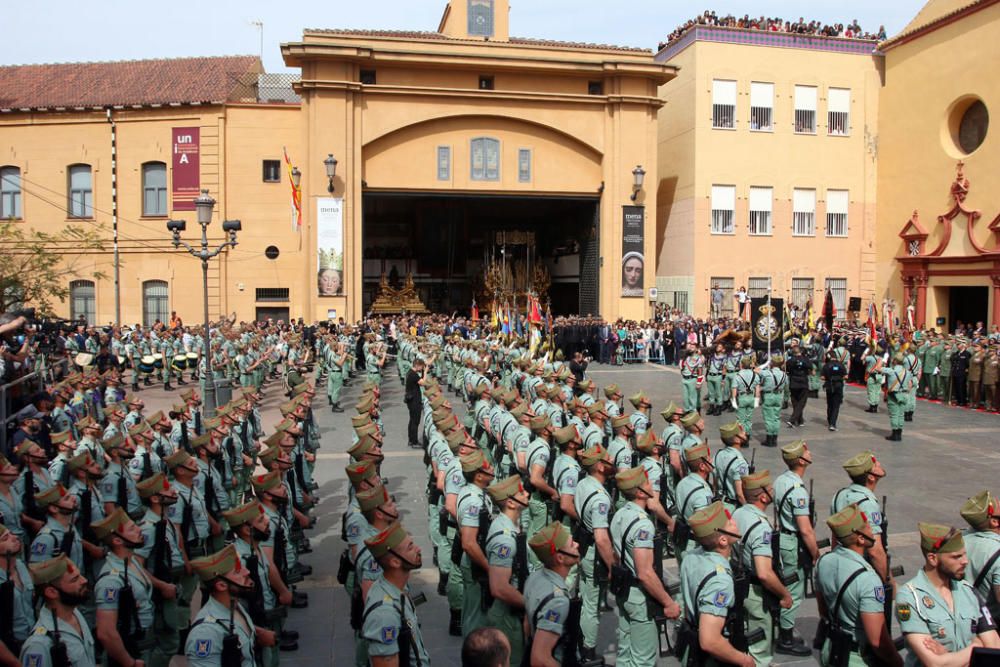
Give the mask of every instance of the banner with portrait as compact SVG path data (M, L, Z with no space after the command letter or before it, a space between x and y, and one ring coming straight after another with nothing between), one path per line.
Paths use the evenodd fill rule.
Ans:
M623 206L622 260L621 265L621 297L643 297L645 293L644 280L644 206Z
M753 349L777 352L782 350L784 325L784 300L780 298L755 297L750 299L752 335L752 343Z
M316 199L317 207L316 219L318 259L317 282L318 296L343 296L345 292L343 269L344 265L343 198L321 197Z

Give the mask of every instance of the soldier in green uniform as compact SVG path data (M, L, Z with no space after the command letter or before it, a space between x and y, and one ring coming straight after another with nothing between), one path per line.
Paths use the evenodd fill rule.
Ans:
M911 376L906 367L904 356L899 353L893 356L891 367L884 368L880 371L885 380L885 385L891 432L885 439L891 441L902 441L903 424L908 402L908 391L911 381Z
M795 620L804 596L804 584L807 574L819 556L814 527L811 521L810 496L802 476L812 461L811 453L803 439L781 447L782 457L789 469L776 478L774 488L779 533L782 576L786 581L797 575L797 581L788 587L794 603L788 608L780 610L779 639L776 649L778 653L793 655L810 655L810 650L795 632Z
M528 446L526 457L526 467L529 475L525 486L530 492L526 535L534 534L545 525L549 503L558 503L559 495L555 487L550 484L555 455L551 443L554 430L548 415L542 415L531 418L529 425L535 437ZM534 552L528 551L529 560L535 568L541 564L534 560Z
M714 492L708 481L713 469L710 459L710 450L707 444L699 444L686 449L684 452L688 473L678 484L675 491L675 499L677 512L676 519L680 526L674 529L674 549L678 562L682 563L687 550L693 546L689 541L689 525L687 521L694 512L712 503L714 499Z
M714 502L690 516L692 534L699 544L682 563L680 570L681 590L685 616L681 634L684 651L681 663L689 667L713 667L717 665L738 665L742 667L754 667L755 658L732 645L732 636L727 638L722 632L733 614L740 614L739 608L745 601L737 600L731 563L733 548L740 540L737 524L721 502ZM738 617L734 622L743 623Z
M78 509L78 497L68 492L61 484L57 483L43 492L35 495L35 502L38 508L46 513L46 521L31 543L28 556L30 563L42 562L64 554L68 556L78 568L85 572L82 539L77 533L74 523L74 517Z
M364 621L362 633L368 644L367 650L374 664L401 667L426 667L430 663L414 606L408 595L408 583L412 572L422 566L421 550L398 521L365 541L365 545L382 568L382 576L374 582L369 591L363 615Z
M456 508L459 529L456 537L461 549L453 549L452 554L461 553L460 571L463 592L462 621L463 636L467 636L470 632L486 625L486 612L489 606L484 604L483 586L487 584L489 565L483 549L493 511L492 504L485 490L494 478L493 468L480 448L459 457L466 482L458 496Z
M524 587L525 625L530 637L527 644L530 648L529 661L531 665L541 667L557 667L563 663L567 650L576 652L576 646L567 646L563 639L567 633L566 624L569 620L571 596L568 580L569 571L579 563L578 545L573 541L569 529L561 522L552 522L530 537L528 545L543 565L529 575Z
M689 344L684 357L680 363L680 370L682 379L683 401L685 412L698 411L701 407L701 386L704 378L705 368L705 359L694 344Z
M120 507L115 512L92 526L95 536L109 548L104 565L94 584L94 595L96 602L96 623L97 637L101 642L109 658L119 665L132 664L136 661L149 662L155 640L152 630L154 613L153 604L154 582L140 562L133 559L132 550L142 546L142 531ZM179 589L174 585L161 582L155 589L162 597L175 598Z
M825 521L837 539L837 546L821 558L817 564L816 581L817 604L827 629L821 649L820 663L825 666L847 665L851 667L861 667L872 664L902 666L902 661L893 644L885 618L884 607L886 593L882 580L862 556L866 546L876 540L863 512L854 505L850 505ZM839 655L842 662L832 660Z
M973 647L1000 648L1000 641L993 618L982 598L964 577L968 562L962 533L953 527L924 523L919 523L919 528L924 565L915 577L898 589L895 599L898 619L910 652L907 657L905 665L932 664L968 664ZM928 645L931 639L936 645Z
M864 556L886 584L887 588L891 591L892 584L888 567L887 555L884 545L888 540L881 537L885 520L881 505L875 492L878 481L887 475L882 464L870 450L851 457L842 466L852 480L851 484L838 490L831 499L830 514L835 514L853 503L865 514L873 534L877 539L874 545L866 546Z
M953 385L951 376L952 366L952 361L956 352L949 337L945 337L943 341L940 362L938 367L940 371L937 375L938 389L938 398L946 405L950 405L952 400Z
M666 494L672 508L676 503L675 489L677 484L684 474L686 469L683 453L682 443L685 433L680 421L684 414L680 406L671 400L660 414L666 422L664 429L661 433L661 439L666 449L664 465L668 469L666 479L667 487Z
M865 373L866 393L868 405L866 412L871 413L877 413L879 404L881 400L881 388L882 378L881 374L882 364L882 359L877 353L875 346L875 342L869 338L867 348L863 360L865 367Z
M918 385L922 375L922 369L920 359L911 343L904 356L904 362L909 376L908 381L905 387L905 397L906 403L904 413L904 420L912 423L916 405L916 397Z
M582 641L581 655L586 659L595 658L600 614L599 601L603 599L609 572L615 558L609 535L609 524L612 505L611 498L605 487L606 482L614 475L615 466L610 453L599 444L595 445L579 453L578 460L588 474L577 484L574 504L579 518L578 528L576 533L581 560L579 570L579 593L582 603L580 622Z
M255 625L241 600L252 596L253 588L250 572L243 566L234 546L230 545L219 552L192 560L191 567L207 595L203 605L192 624L185 643L184 652L190 667L219 667L226 665L255 666L254 645L266 648L274 647L275 637L273 632Z
M511 648L510 661L512 665L520 665L524 649L524 640L522 620L524 612L524 598L522 593L528 574L526 536L522 535L520 527L522 511L527 507L528 493L523 487L519 476L514 475L487 486L487 492L499 511L490 525L485 547L488 563L488 585L492 602L486 615L486 625L497 628L508 638Z
M346 365L347 353L345 344L337 342L327 348L326 358L327 370L327 390L328 400L333 412L344 412L340 406L340 397L344 382L344 376L347 371Z
M53 660L52 654L57 645L64 646L70 667L91 667L96 664L94 640L90 629L82 613L76 608L89 599L88 581L80 570L64 555L34 564L30 568L32 583L41 604L36 622L20 650L20 665L27 667L59 667Z
M747 620L747 634L762 630L765 639L749 646L749 652L759 666L766 667L773 660L773 634L774 618L779 608L791 608L792 597L774 569L772 543L775 537L766 509L774 502L770 472L766 470L747 475L742 478L743 491L747 502L732 514L741 536L738 553L743 570L748 574L751 583L744 604Z
M5 620L5 627L0 632L0 662L7 664L18 664L18 655L22 644L28 637L36 620L34 605L34 589L29 568L22 559L23 543L17 535L9 530L4 524L0 523L0 589L5 597L3 607L11 616Z
M932 334L928 338L928 346L924 354L923 365L923 377L926 378L925 385L925 398L935 401L940 400L941 396L941 363L943 351L941 340L938 336Z
M746 502L742 486L742 478L750 472L748 464L741 450L743 446L749 444L749 437L739 422L728 423L719 427L720 438L726 447L717 451L714 458L713 465L716 477L717 490L727 508L731 512Z
M969 563L965 573L965 580L971 583L978 594L985 602L994 619L1000 610L1000 542L1000 499L988 491L984 490L967 500L961 508L960 513L971 528L964 533L965 546Z
M581 467L578 461L578 454L582 446L582 441L575 426L569 425L554 431L553 437L560 451L554 463L552 474L553 485L559 495L557 516L561 517L566 516L575 521L579 518L574 505L577 484L581 473Z
M723 391L723 380L727 357L723 343L717 343L712 357L707 361L706 378L708 403L709 403L708 415L721 415L728 393Z
M156 587L179 584L184 572L184 555L182 551L179 528L168 520L165 515L167 507L177 502L177 492L169 483L163 473L158 473L136 485L145 506L146 513L137 524L143 536L142 545L133 550L134 560L141 564L155 581ZM150 660L151 667L166 667L179 647L179 627L189 619L181 619L178 614L177 595L164 597L160 595L155 604L153 628L155 643Z
M759 392L761 397L762 411L766 433L765 446L776 447L781 423L780 414L788 385L788 379L784 369L784 357L778 353L771 357L769 367L760 369L757 376L759 381Z
M662 574L654 569L654 542L655 528L645 506L652 493L652 489L644 468L638 467L616 472L615 478L618 490L628 501L612 518L610 529L611 542L621 566L619 581L611 581L612 590L620 593L615 595L618 608L618 649L616 665L623 667L652 667L657 662L658 630L650 609L662 612L667 619L680 618L681 608L667 592L662 583Z
M736 411L738 420L748 435L752 435L753 410L760 405L760 379L753 366L753 358L748 356L743 358L740 363L741 368L732 380L732 391L731 398L732 404Z

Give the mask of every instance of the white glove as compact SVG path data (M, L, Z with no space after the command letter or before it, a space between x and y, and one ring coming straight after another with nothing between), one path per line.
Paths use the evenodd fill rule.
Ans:
M933 375L938 375L940 372L940 368L936 366L933 371Z
M760 399L759 397L755 397L754 403L754 407L757 408L761 407L760 406Z
M738 407L736 398L735 397L731 399L731 404L734 409L737 409Z

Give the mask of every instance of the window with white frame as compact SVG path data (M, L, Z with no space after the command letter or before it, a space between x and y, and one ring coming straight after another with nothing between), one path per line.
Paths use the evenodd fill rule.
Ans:
M0 219L5 220L12 218L17 219L22 218L21 173L19 167L5 166L0 169Z
M736 80L721 80L715 79L712 85L712 127L718 129L735 129L735 114L737 90Z
M518 182L527 183L531 182L532 160L532 149L523 148L518 150Z
M813 86L806 86L796 85L794 88L794 130L796 133L809 134L815 134L816 128L817 88Z
M792 286L791 299L793 304L800 309L805 309L806 307L813 298L814 284L814 279L810 277L792 277Z
M92 172L90 165L82 164L76 164L68 167L68 211L70 217L79 218L93 218Z
M773 131L773 115L774 83L751 82L750 95L750 130L755 131Z
M450 146L437 146L437 179L440 181L451 181L451 150Z
M467 8L468 28L468 34L471 36L481 36L490 37L493 35L494 23L494 13L493 0L468 0Z
M849 134L850 124L850 115L851 93L850 89L840 88L830 88L828 92L828 134L836 136L845 136Z
M747 293L750 298L763 298L767 296L771 283L771 279L768 277L750 277L748 280Z
M143 216L167 216L167 173L166 164L162 162L149 162L142 165L143 209Z
M712 207L711 216L711 234L733 234L735 230L734 223L735 199L735 186L729 185L712 185L711 202Z
M720 304L720 311L719 315L723 317L728 317L732 316L734 300L734 277L721 277L715 276L710 279L710 303L712 300L712 291L717 289L721 292L722 296Z
M749 192L749 226L748 231L750 235L772 235L772 187L751 186Z
M95 282L88 280L76 280L70 282L70 316L73 321L85 321L88 326L94 326L96 322L96 311Z
M838 316L842 316L846 313L847 301L847 278L827 278L825 282L826 290L830 291L832 295L834 306L837 310Z
M815 236L815 223L816 193L815 189L805 189L797 188L793 190L793 236Z
M826 213L826 236L831 237L848 237L848 217L849 195L848 190L827 190Z

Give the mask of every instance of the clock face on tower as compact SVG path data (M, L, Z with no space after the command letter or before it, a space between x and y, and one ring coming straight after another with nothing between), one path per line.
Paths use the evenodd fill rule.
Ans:
M910 240L908 246L908 251L910 256L918 256L920 253L920 240Z

